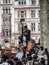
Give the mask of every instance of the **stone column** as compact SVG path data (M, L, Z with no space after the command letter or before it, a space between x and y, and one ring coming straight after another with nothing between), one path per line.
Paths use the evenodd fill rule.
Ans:
M49 24L48 26L49 22L48 18L47 14L48 16L47 10L48 10L47 6L48 4L47 0L40 0L40 16L41 28L41 42L44 46L44 48L48 48L49 51L49 32L48 34L49 30Z

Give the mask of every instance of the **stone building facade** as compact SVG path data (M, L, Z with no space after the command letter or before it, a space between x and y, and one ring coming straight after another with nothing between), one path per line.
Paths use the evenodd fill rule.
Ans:
M31 38L35 40L36 43L38 43L40 38L40 9L39 0L15 0L17 1L13 0L0 0L0 37L1 43L0 44L2 44L6 42L6 43L10 43L14 45L17 45L18 43L18 36L20 36L22 31L21 29L21 25L20 21L21 19L25 19L26 20L21 23L25 24L26 23L28 28L31 32Z
M25 21L22 22L24 24L26 23L28 27L28 29L30 29L31 32L31 38L34 39L37 44L39 42L39 38L40 38L40 17L39 17L39 13L40 13L40 5L39 5L39 0L17 0L17 1L15 1L14 10L15 12L14 12L14 15L15 17L14 20L15 20L15 40L17 38L18 39L18 37L21 34L21 23L20 22L21 19L25 19ZM16 29L16 28L18 28ZM17 27L16 27L17 26ZM18 40L17 41L18 41Z

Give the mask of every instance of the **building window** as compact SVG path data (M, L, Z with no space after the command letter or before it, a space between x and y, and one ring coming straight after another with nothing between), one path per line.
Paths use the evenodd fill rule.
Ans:
M20 16L20 11L18 11L18 19Z
M31 4L34 5L36 4L36 0L31 0Z
M35 31L35 23L31 23L31 31Z
M26 5L26 0L19 0L19 5Z
M26 1L24 1L25 6L26 5Z
M38 23L38 30L39 32L41 28L40 27L40 23Z
M3 24L10 24L11 21L10 18L3 18Z
M35 10L34 10L32 11L31 12L31 18L35 18Z
M20 0L19 3L20 4L21 4Z
M18 23L18 31L21 32L21 25L22 24Z
M10 0L8 0L8 3L10 3Z
M11 36L11 29L6 29L6 36Z
M3 0L3 2L4 4L9 3L10 3L10 0Z
M18 17L23 18L27 17L26 16L26 11L18 11Z
M3 28L2 33L4 37L5 35L5 30Z
M7 1L8 0L3 0L3 3L6 3Z
M40 17L40 9L38 12L38 17Z
M21 11L21 17L24 17L24 11Z
M6 7L6 13L8 13L8 9Z
M3 15L5 12L5 8L3 6Z
M6 36L8 36L8 29L6 29Z
M9 13L10 15L10 7L8 8L6 7L5 9L3 6L3 14Z
M3 36L11 36L11 29L3 29L2 32Z
M8 23L8 19L6 18L4 22L5 22L6 25Z

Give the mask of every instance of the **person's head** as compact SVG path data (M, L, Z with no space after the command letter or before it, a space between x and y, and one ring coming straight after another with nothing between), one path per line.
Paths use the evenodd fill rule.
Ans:
M41 58L41 63L44 64L45 64L45 59L43 58Z
M10 60L7 62L11 65L15 65L14 64L12 60Z
M3 62L6 62L9 58L10 57L6 54L3 54L2 56Z
M45 53L48 54L48 50L49 49L45 48Z
M38 61L34 62L33 61L33 65L39 65Z
M42 47L41 45L40 50L42 50L43 52L44 48L43 45Z
M26 64L25 63L25 60L23 60L21 61L22 65Z
M37 59L38 56L36 54L32 57L35 59Z
M12 60L17 61L18 61L18 58L16 57Z
M29 54L27 54L27 58L28 60L32 60L32 56Z
M23 61L20 61L16 64L19 65L23 65L22 62Z

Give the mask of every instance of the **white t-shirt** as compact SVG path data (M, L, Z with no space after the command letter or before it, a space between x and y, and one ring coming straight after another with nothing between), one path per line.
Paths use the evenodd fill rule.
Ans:
M23 42L23 46L26 46L26 42Z
M26 65L30 65L30 62L28 61L27 60Z
M4 62L0 65L11 65L9 63L5 62Z
M20 59L23 57L23 52L18 52L20 53L16 54L16 56L19 60Z

